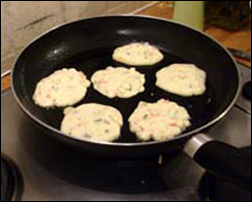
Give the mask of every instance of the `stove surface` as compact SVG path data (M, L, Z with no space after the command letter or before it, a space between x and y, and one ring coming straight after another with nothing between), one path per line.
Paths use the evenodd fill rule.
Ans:
M197 187L201 178L205 171L183 153L174 154L164 157L162 166L158 164L158 157L143 159L131 160L109 159L103 159L87 156L71 149L49 138L44 138L44 135L39 133L21 111L15 102L10 90L1 94L1 151L15 161L19 167L24 178L25 187L23 198L24 201L65 201L73 200L80 201L129 201L133 200L140 201L191 201L198 200ZM237 104L223 120L211 128L206 132L214 138L239 147L251 146L251 112L251 103L239 97ZM245 75L248 80L248 75L251 71L246 69Z

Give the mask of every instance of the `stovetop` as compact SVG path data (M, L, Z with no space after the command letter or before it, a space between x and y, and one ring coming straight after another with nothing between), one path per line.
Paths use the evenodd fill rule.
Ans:
M82 201L129 201L133 200L140 201L190 201L199 200L197 189L201 178L204 174L204 170L194 163L189 157L182 153L175 153L168 156L164 156L161 164L160 157L133 160L109 159L91 157L73 150L57 142L53 139L46 138L36 130L30 122L17 106L10 90L8 90L1 94L1 151L14 160L20 169L24 179L24 193L22 199L26 201L67 201L71 200ZM238 147L245 147L251 145L251 102L241 97L240 97L237 104L225 118L207 131L212 137ZM251 70L241 66L244 82L251 79Z

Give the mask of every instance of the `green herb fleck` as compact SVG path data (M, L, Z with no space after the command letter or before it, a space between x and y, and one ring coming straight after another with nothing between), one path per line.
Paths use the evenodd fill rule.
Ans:
M84 138L90 139L91 137L92 136L86 133L84 134Z
M95 122L97 123L102 122L102 119L96 119Z
M145 114L143 117L144 121L145 120L148 118L148 114Z
M132 91L132 87L133 88L131 84L130 86L125 89L128 91Z

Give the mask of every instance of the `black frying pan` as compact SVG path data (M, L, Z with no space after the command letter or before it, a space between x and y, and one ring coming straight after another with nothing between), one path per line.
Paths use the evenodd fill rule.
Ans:
M82 20L61 26L41 36L22 51L15 64L12 73L13 91L17 101L26 114L45 131L47 136L52 136L78 149L98 155L120 157L139 157L166 153L181 148L191 137L195 136L224 117L235 103L239 90L239 73L235 62L227 51L215 41L202 33L182 25L165 20L135 16L112 16L93 18ZM59 130L63 116L62 109L55 109L45 110L35 105L32 98L37 82L52 73L57 69L73 67L84 72L89 79L95 71L111 66L123 66L112 60L111 55L116 47L130 43L135 41L151 43L159 48L165 56L165 60L154 66L136 68L147 76L146 91L130 99L109 99L96 92L93 88L89 88L86 98L76 105L93 102L109 105L119 109L124 117L124 126L121 133L121 137L117 142L107 143L79 140L63 135ZM139 142L134 134L130 133L127 120L140 101L154 102L162 98L174 101L188 109L192 119L192 126L183 134L173 139L160 142ZM195 64L208 73L207 92L202 96L187 98L174 95L163 91L155 86L155 74L159 69L174 63L191 63ZM227 147L236 154L236 149L213 141L209 142L202 138L208 144L196 146L201 150L191 149L189 140L187 148L200 163L212 167L211 171L216 172L214 164L224 160L227 166L218 168L218 174L222 175L230 171L229 175L235 179L240 178L240 182L247 185L252 182L247 179L251 174L244 174L244 170L240 173L241 162L239 168L229 161L236 157L227 155ZM209 153L218 152L209 159ZM210 161L205 163L206 158ZM237 161L242 160L237 157Z

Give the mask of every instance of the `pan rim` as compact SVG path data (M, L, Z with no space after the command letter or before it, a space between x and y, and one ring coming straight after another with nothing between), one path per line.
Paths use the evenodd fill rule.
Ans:
M80 143L80 144L87 143L106 146L119 147L134 147L151 146L159 144L164 144L175 141L180 140L184 138L189 138L200 133L218 122L228 114L235 104L240 94L241 90L241 73L237 62L229 51L220 43L210 35L202 31L198 30L183 23L177 22L163 18L157 17L148 16L142 15L123 14L119 15L102 15L89 17L76 20L70 22L62 23L46 31L35 38L26 45L20 52L17 56L13 64L11 72L11 89L14 97L19 106L25 114L38 124L41 126L54 133L52 136L56 136L60 138L63 138ZM73 137L71 137L63 133L59 130L45 123L38 118L29 111L22 103L16 92L14 85L14 75L16 64L18 60L26 49L28 49L31 45L44 36L45 36L53 31L65 26L76 23L82 21L96 19L112 18L110 17L126 17L144 19L148 19L161 21L171 23L177 25L182 26L198 33L202 34L207 38L212 41L224 50L233 62L237 72L238 80L238 85L236 94L232 100L229 105L219 116L200 127L193 130L170 139L159 141L142 142L130 143L104 142L100 141L88 140L83 140ZM50 133L46 135L51 135Z

